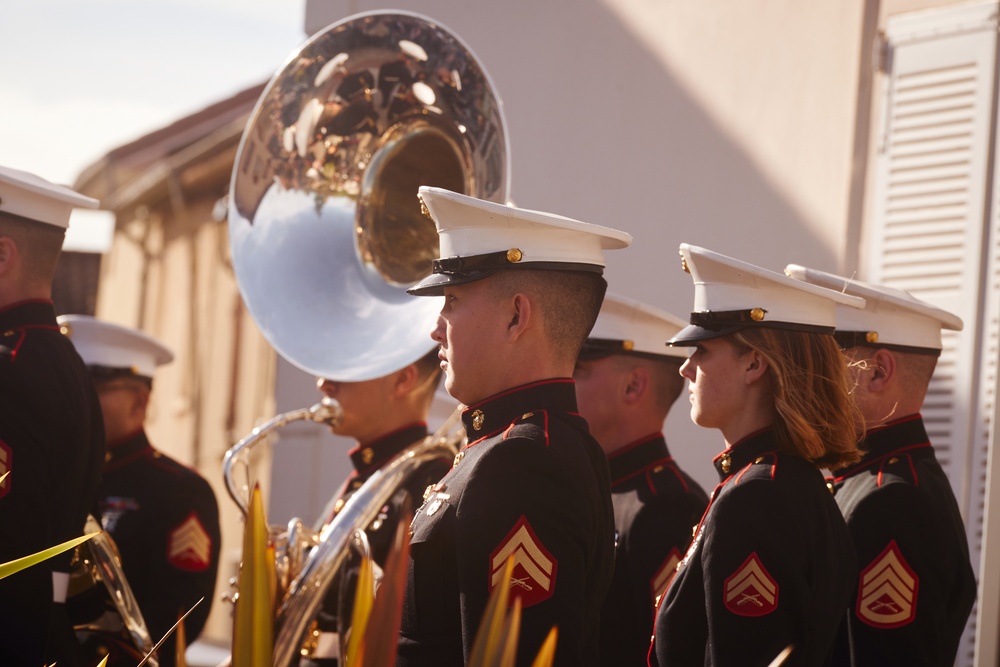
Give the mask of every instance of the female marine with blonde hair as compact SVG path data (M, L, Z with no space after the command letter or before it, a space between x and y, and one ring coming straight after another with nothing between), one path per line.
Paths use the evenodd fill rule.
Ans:
M849 532L819 470L856 462L860 415L850 396L844 360L832 336L836 303L862 307L864 300L816 287L704 249L682 244L681 253L695 284L695 306L690 325L669 342L695 349L680 371L690 381L691 418L698 426L720 430L727 448L713 460L720 479L685 557L659 603L649 661L651 666L702 665L768 666L781 653L788 653L784 665L825 665L849 601L856 568Z

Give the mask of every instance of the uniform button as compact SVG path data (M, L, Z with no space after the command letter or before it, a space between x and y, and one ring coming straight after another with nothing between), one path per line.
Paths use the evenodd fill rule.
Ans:
M834 487L833 483L829 482L826 485L829 492L832 494L834 493Z

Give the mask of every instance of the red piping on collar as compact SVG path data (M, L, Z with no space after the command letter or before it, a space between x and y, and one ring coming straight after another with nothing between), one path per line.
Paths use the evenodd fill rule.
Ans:
M467 406L464 412L475 409L495 400L524 390L548 384L554 384L563 383L574 384L573 378L551 378L534 382L514 387L509 389L485 398L474 404Z
M909 452L933 446L928 442L903 447L886 453L879 457L866 462L848 470L844 474L831 478L834 483L839 483L861 471L876 464L880 464L880 473L884 461L894 456L908 455Z
M364 448L378 443L383 440L399 433L405 430L418 426L427 427L427 422L420 420L405 425L392 431L381 435L369 442L365 443L359 441L358 445L348 451L348 455L359 452Z

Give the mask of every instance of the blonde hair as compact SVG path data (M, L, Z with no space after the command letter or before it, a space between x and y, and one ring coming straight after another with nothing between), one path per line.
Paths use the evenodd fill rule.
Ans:
M755 350L767 360L774 397L774 406L778 416L773 427L781 450L801 457L821 468L837 469L860 461L862 454L858 449L858 434L863 433L864 419L850 392L851 386L844 358L833 337L797 331L762 328L746 328L731 335L736 346Z

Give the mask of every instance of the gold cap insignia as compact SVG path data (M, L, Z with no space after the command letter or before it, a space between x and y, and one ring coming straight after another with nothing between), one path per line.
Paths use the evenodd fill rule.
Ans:
M629 351L633 350L635 345L633 340L624 340L622 343L622 347L624 351Z
M521 251L517 248L512 248L507 251L506 257L509 262L514 263L521 261L523 255Z
M877 332L871 331L872 332L867 332L865 338L867 342L873 344L878 342L879 336Z
M373 450L369 447L362 450L361 455L362 459L365 464L369 464L373 460L374 454Z
M689 268L686 262L686 258L684 258L683 254L681 254L682 264L681 262L682 268L682 270L687 273L691 273L690 272Z
M420 203L421 213L429 219L433 219L429 212L428 208L427 208L422 196L418 195L418 199Z
M485 416L483 412L477 409L472 414L472 422L474 430L479 431L482 427L485 420Z
M758 322L764 320L766 310L759 308L754 308L750 311L750 315L751 319Z
M729 473L731 466L731 459L728 452L722 455L720 463L721 468L724 473Z

